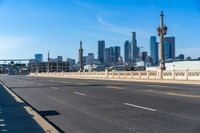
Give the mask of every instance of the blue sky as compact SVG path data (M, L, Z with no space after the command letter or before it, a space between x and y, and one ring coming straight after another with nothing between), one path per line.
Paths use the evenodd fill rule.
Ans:
M119 0L0 0L0 59L11 58L33 58L35 53L43 53L46 60L48 49L50 52L52 58L62 54L65 59L70 57L77 59L78 55L79 42L82 40L85 54L92 52L97 56L97 41L102 39L106 41L106 46L108 47L116 45L121 46L123 57L123 47L125 40L130 40L132 31L137 31L137 37L138 45L144 47L143 50L149 51L149 39L151 35L157 35L156 29L159 24L159 19L160 11L163 10L165 15L165 23L168 27L168 32L167 36L176 36L176 55L182 53L187 56L200 57L200 4L199 0Z

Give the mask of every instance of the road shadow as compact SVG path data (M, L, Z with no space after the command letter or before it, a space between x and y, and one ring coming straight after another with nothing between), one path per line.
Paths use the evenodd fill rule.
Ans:
M60 115L60 113L56 111L52 110L47 110L49 111L38 111L39 114L45 117L47 116L51 116Z

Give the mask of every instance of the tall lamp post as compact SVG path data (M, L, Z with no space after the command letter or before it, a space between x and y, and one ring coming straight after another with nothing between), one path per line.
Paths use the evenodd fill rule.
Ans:
M165 70L166 69L165 65L164 50L164 44L163 39L164 41L164 35L168 34L167 33L167 28L164 24L164 16L163 11L161 11L160 20L160 26L157 28L158 34L160 37L160 68L161 70Z

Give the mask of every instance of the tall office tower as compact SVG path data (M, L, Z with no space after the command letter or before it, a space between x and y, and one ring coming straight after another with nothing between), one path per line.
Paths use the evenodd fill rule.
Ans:
M136 62L137 57L138 59L139 51L139 47L137 47L136 33L137 32L132 32L132 36L131 45L131 60L132 62Z
M114 64L114 58L115 60L114 52L114 48L112 47L108 48L110 49L110 64Z
M103 40L99 41L98 42L98 61L102 63L104 63L104 53L105 45L105 41Z
M35 54L35 61L40 62L44 61L43 60L43 54Z
M131 50L131 43L127 40L124 45L124 61L127 63L129 63L131 59L130 60Z
M110 66L110 61L111 57L109 56L111 55L110 52L111 54L110 48L105 48L104 51L104 63L106 66Z
M121 55L120 51L120 47L119 46L115 46L114 49L114 63L116 64L117 63L119 58Z
M143 51L141 54L142 61L146 62L147 60L147 51Z
M80 45L79 54L79 59L80 71L83 71L84 70L83 59L83 54L82 41L80 41Z
M158 42L156 40L156 36L151 36L150 39L150 55L152 59L152 65L154 66L159 64L158 51Z
M175 59L175 37L164 37L164 55L165 59Z

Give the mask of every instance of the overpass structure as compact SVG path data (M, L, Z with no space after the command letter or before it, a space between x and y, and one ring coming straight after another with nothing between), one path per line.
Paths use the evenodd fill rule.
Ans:
M32 59L0 59L0 63L2 61L3 62L7 62L8 61L12 62L17 61L30 61Z

